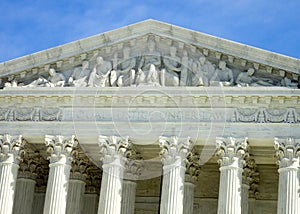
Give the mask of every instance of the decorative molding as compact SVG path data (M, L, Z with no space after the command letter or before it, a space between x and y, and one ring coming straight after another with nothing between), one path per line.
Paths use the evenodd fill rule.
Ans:
M300 139L288 138L274 138L274 146L276 153L275 155L277 159L277 164L278 164L280 168L291 167L299 168L300 148Z
M45 135L45 143L47 147L47 151L50 155L48 158L50 159L50 163L55 163L60 161L63 160L63 164L70 164L73 159L72 155L72 151L75 146L77 146L77 140L74 135L68 138L60 135L53 136L49 135Z
M216 154L219 157L218 162L222 168L222 166L229 166L233 164L237 164L233 167L237 167L242 168L245 163L245 158L248 155L247 150L248 146L247 137L243 138L239 138L229 137L226 138L222 137L217 137L216 140L216 145L217 149Z
M49 108L29 107L22 107L24 108L19 107L19 108L12 107L10 108L0 108L0 121L61 121L62 119L62 109L60 108Z
M25 178L29 179L36 180L37 177L39 173L43 159L39 152L35 151L36 152L30 151L30 149L25 146L25 153L23 157L22 156L22 160L19 165L18 178Z
M190 139L189 137L185 139L180 139L176 136L167 137L163 136L159 136L159 144L161 149L160 154L164 166L169 165L176 164L177 161L180 160L180 165L185 167L185 164L187 160L187 158L192 149L194 144Z
M22 135L15 136L11 136L11 135L6 134L4 135L0 135L0 164L1 162L5 162L7 161L11 163L19 164L19 161L20 163L22 153L24 153L23 146L24 148L25 143L24 138L23 140Z
M291 108L239 108L234 110L233 119L232 117L232 122L255 123L300 123L300 111L299 109Z

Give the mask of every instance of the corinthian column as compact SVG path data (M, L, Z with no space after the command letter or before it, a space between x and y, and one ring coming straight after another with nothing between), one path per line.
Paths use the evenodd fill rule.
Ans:
M248 144L247 143L247 138L234 138L231 137L227 138L216 138L217 150L217 155L219 156L220 172L221 172L220 177L219 197L218 202L218 214L241 214L241 200L242 180L242 176L244 160Z
M134 148L131 148L130 153L126 162L125 163L125 169L124 176L122 193L122 197L121 214L134 214L135 205L136 191L136 181L138 178L140 174L140 172L143 166L141 153L137 152Z
M70 138L66 138L62 136L50 136L46 135L45 140L46 146L48 146L48 150L51 154L50 158L48 183L47 186L45 202L44 209L44 214L65 214L66 210L67 196L68 188L72 157L71 153L73 149L73 147L77 145L77 140L76 142L74 135Z
M14 137L9 135L0 136L0 214L11 214L13 211L13 205L15 189L18 170L19 166L20 156L22 149L24 143L23 142L22 136L18 136Z
M299 181L299 168L300 146L300 139L291 139L293 138L283 139L275 138L274 143L275 148L279 166L279 178L278 197L277 214L291 214L300 213L300 203L299 192L300 188Z
M72 168L71 168L69 184L67 200L67 209L66 214L81 214L83 211L83 206L84 196L86 181L86 170L88 166L89 161L87 157L80 151L80 152L76 149L73 153L74 160L72 162Z
M16 214L32 214L32 209L35 189L37 174L37 168L39 168L41 155L38 152L34 153L28 149L26 149L26 153L20 165L17 182L16 187L16 196L15 194L13 213Z
M193 213L194 197L195 182L197 181L199 176L200 170L200 166L199 162L200 156L196 152L192 151L187 157L186 171L185 173L184 192L184 193L183 214L189 214Z
M103 173L100 194L99 205L98 210L98 214L121 214L122 189L122 182L124 169L124 165L126 160L126 154L131 145L128 138L124 138L113 136L108 137L106 136L99 136L99 140L100 152L103 157Z
M163 214L169 213L176 214L183 214L184 191L184 187L185 173L186 167L185 165L187 157L192 148L193 144L188 138L185 140L180 140L176 137L160 137L159 142L161 149L160 153L162 157L163 165L163 182L162 187L161 200L160 213Z

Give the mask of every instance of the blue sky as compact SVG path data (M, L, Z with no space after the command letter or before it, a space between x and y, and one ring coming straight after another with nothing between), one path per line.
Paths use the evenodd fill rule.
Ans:
M113 1L97 0L0 0L0 62L6 61L15 58L100 33L150 18L202 32L227 39L250 45L297 58L300 58L300 0L294 0L185 0L169 1L145 0L141 1L125 0Z

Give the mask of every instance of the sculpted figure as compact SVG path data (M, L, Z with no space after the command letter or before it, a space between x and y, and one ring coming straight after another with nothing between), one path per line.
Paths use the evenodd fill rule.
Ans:
M179 75L181 71L181 63L180 65L181 60L180 59L177 55L177 51L176 47L172 46L170 48L170 56L164 57L163 56L163 60L164 66L165 68L161 70L161 85L164 86L178 86L179 84Z
M286 87L297 88L298 88L298 83L297 82L293 82L290 78L286 77L284 77L281 82L281 85Z
M47 79L43 77L40 77L36 80L35 80L29 84L24 87L63 87L65 83L65 78L63 74L59 73L56 72L54 68L50 68L49 71L49 76Z
M88 86L95 87L102 87L109 86L109 81L108 77L112 69L112 65L111 62L107 61L103 61L105 60L100 56L99 55L96 59L96 65L94 66L92 71L89 77L88 84Z
M206 77L207 81L207 84L204 85L208 85L209 82L208 81L209 80L211 79L212 75L214 75L216 69L214 65L209 61L207 59L205 56L200 56L199 59L199 63L198 67L203 71L203 75Z
M181 59L181 64L180 81L180 86L184 86L188 85L188 70L190 67L190 63L187 51L185 49L183 52L183 57Z
M116 58L114 61L114 70L111 71L111 75L110 79L112 87L113 86L130 86L134 84L135 78L135 74L136 60L134 57L130 57L130 48L128 47L124 47L123 52L123 59L121 59L119 63L116 62Z
M232 70L227 67L225 61L220 61L219 64L219 68L217 69L216 70L210 81L210 85L217 86L217 85L224 86L229 86L233 85L234 81Z
M194 86L207 86L208 84L207 72L208 71L204 70L204 60L206 60L205 57L200 57L198 62L193 60L191 68L192 72L191 77L191 85Z
M147 46L148 50L147 51L141 58L138 65L138 73L137 84L139 85L147 83L147 84L154 85L159 85L159 76L161 64L161 58L160 53L156 51L156 44L154 40L150 38L148 41Z
M73 72L68 81L68 82L70 86L81 87L86 87L88 83L87 82L90 75L89 62L85 60L84 60L81 67L76 67Z
M250 68L246 71L248 72L241 72L238 76L236 80L236 82L237 86L241 87L242 86L270 86L275 85L274 81L270 79L264 78L258 78L254 76L255 70L252 68Z

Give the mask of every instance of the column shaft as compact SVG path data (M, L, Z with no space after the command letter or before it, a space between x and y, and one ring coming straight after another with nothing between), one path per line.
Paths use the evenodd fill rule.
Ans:
M32 214L32 208L34 196L35 186L36 182L34 180L26 178L19 178L17 179L16 188L16 192L14 200L14 204L13 213L16 214Z
M85 190L85 182L78 180L71 179L69 182L68 192L67 201L67 207L66 214L81 214L83 210L83 198Z
M194 193L195 185L193 183L189 182L186 181L184 184L184 195L183 210L183 214L191 214L193 213L194 197Z
M237 214L241 213L241 199L242 177L242 169L238 168L224 166L220 168L221 173L220 178L219 200L218 203L218 214Z
M44 208L44 214L65 214L66 209L67 197L70 169L70 165L67 165L58 163L54 163L49 165L50 168L49 173L48 183L47 186L45 203Z
M44 206L45 202L45 193L35 193L34 196L32 210L32 214L39 214L43 213Z
M163 181L162 189L160 213L163 214L169 213L176 214L182 214L183 212L183 207L184 189L184 185L185 167L180 166L176 165L178 166L164 166L164 170Z
M103 174L100 193L99 205L98 210L98 214L120 214L121 212L122 187L122 183L123 171L122 167L117 165L111 164L106 164L108 165L103 165Z
M300 213L300 206L299 191L300 187L299 183L298 172L299 170L296 168L282 168L278 170L280 175L279 176L278 202L277 213L280 214L291 214Z
M11 214L13 211L14 194L15 190L17 175L19 166L15 163L11 163L7 161L8 162L4 162L0 163L0 214Z
M83 213L90 214L97 214L98 205L99 199L98 195L96 193L94 194L84 194L84 200Z
M124 214L134 214L135 205L136 189L136 182L128 180L123 180L122 198L122 202L121 213Z
M241 204L241 213L244 214L248 214L249 210L249 185L245 184L242 184L242 192L241 201L242 199Z

